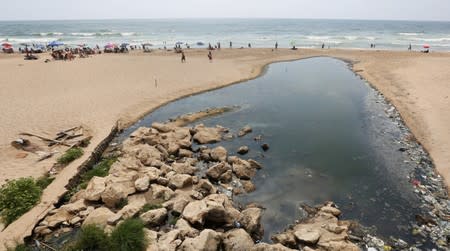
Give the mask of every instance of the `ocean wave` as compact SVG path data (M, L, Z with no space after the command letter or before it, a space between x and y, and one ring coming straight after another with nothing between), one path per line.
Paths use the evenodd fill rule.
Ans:
M61 36L65 34L61 32L42 32L40 33L33 33L30 35L37 36L45 37L50 36Z
M440 38L409 38L412 40L417 41L434 42L448 42L450 41L450 37L444 37Z
M53 38L45 37L47 38L7 38L6 40L14 44L27 43L46 43L56 40Z
M404 32L400 32L402 33L397 33L398 35L405 36L417 36L425 34L423 33L414 33Z
M90 36L95 36L96 33L91 33L77 32L73 32L75 33L70 33L70 35L75 36L87 37Z
M121 34L121 36L134 36L138 34L135 32L123 32L119 34Z
M305 36L307 39L312 40L326 40L330 39L330 36L314 36L310 35L312 36Z

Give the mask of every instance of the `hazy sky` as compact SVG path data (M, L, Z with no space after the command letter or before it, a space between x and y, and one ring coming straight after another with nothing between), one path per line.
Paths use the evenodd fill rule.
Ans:
M121 18L196 18L219 17L233 18L237 17L246 18L319 18L342 19L377 19L400 20L445 20L450 21L450 0L236 0L148 0L15 0L11 1L0 0L0 3L4 1L8 3L1 5L0 20L25 20L48 19L98 19Z

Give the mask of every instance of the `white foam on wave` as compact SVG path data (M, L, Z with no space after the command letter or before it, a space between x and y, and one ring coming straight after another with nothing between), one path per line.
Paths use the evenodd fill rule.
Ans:
M77 32L73 32L75 33L70 33L70 35L75 36L90 37L95 36L95 33L91 33Z
M45 37L47 38L9 38L6 40L12 43L46 43L56 40L53 38Z
M326 40L330 39L330 36L316 36L310 35L312 36L306 36L307 39L312 40Z
M434 42L445 42L450 41L450 37L444 37L440 38L411 38L411 40L417 41Z
M135 32L123 32L119 34L121 34L121 36L133 36L138 34Z
M397 33L398 35L405 36L417 36L425 34L423 33L416 33L404 32L400 32L402 33Z

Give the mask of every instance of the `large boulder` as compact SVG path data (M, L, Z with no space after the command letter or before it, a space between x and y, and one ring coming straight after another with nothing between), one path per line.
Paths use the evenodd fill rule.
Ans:
M221 133L220 135L221 130L218 128L214 128L206 127L202 124L198 125L194 128L195 133L193 137L193 139L197 142L201 144L209 144L219 142L221 139Z
M262 209L258 208L250 208L243 210L241 213L241 217L239 221L247 232L251 235L256 239L261 239L263 234L263 230L261 225L260 223L263 211Z
M55 213L52 215L46 217L45 220L47 222L47 226L52 228L57 226L64 222L69 222L74 216L73 214L69 213L66 209L62 208L58 208L60 209L56 209Z
M148 188L150 184L150 180L149 176L146 175L142 177L137 179L134 184L137 191L146 191Z
M81 211L86 210L87 207L85 203L84 199L81 199L76 201L72 203L71 203L61 206L61 209L65 209L67 211L72 214L76 214Z
M162 225L165 221L167 217L167 209L165 208L158 208L160 209L156 209L150 210L140 215L140 219L144 222L144 224L152 226L157 226Z
M165 201L169 200L174 196L174 192L169 188L156 184L152 184L151 186L152 194L152 198L155 199L161 199Z
M229 165L225 162L221 162L212 166L207 170L206 174L209 178L214 180L218 180L222 174L231 169Z
M163 155L156 147L145 144L141 144L143 145L139 145L139 149L135 150L137 159L140 160L141 163L146 166L150 166L154 160L161 160L163 157Z
M184 209L182 214L183 218L190 222L191 224L196 225L203 225L204 223L204 219L207 213L208 213L207 204L202 200L198 201L193 201L186 205Z
M294 235L298 241L299 240L302 243L309 245L315 245L318 241L321 236L321 234L318 230L312 229L302 228L294 232Z
M192 176L191 176L187 174L176 174L169 178L169 187L173 188L174 189L180 189L192 185Z
M127 193L125 187L119 184L113 184L108 186L107 186L105 190L102 194L101 196L102 200L105 204L107 206L110 208L116 207L119 202L127 198Z
M227 232L223 235L223 242L224 250L227 251L246 251L251 250L254 245L254 243L249 234L243 229L234 229Z
M256 169L251 167L250 163L244 160L240 159L239 159L232 164L232 169L236 176L241 179L251 179L256 173Z
M172 127L167 124L157 122L153 122L155 123L152 123L151 127L157 130L162 133L167 133L173 130L173 127Z
M158 248L157 242L158 240L158 233L155 231L150 230L146 228L144 228L145 235L148 242L148 245L146 251L159 251Z
M108 219L114 216L115 215L112 211L107 208L103 207L101 207L96 209L88 215L82 225L84 226L92 224L104 227L107 225Z
M176 230L172 230L169 232L164 234L159 238L158 243L158 251L175 251L182 241L177 238L180 236L180 231L175 229Z
M221 242L221 234L216 232L210 229L206 229L201 232L199 236L194 238L186 238L178 250L183 251L215 251L219 250L219 246Z
M90 181L87 186L85 192L85 199L91 201L96 201L100 200L102 194L105 190L106 186L105 183L107 178L94 176Z
M199 232L200 231L192 227L191 226L186 220L181 218L182 219L178 219L175 225L175 228L179 230L180 230L180 235L184 238L189 237L193 238L197 236L198 236Z
M213 148L210 153L210 156L213 161L226 161L227 157L227 151L224 147L220 146Z
M172 164L172 168L175 172L179 174L183 174L194 175L197 170L198 169L194 166L193 166L188 162L180 163L176 163L176 162Z

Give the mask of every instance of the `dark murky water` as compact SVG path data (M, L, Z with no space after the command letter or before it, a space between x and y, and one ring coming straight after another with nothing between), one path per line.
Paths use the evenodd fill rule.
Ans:
M251 125L254 132L244 137L219 143L232 152L242 145L247 145L251 149L245 158L253 158L265 165L255 178L256 191L236 198L238 202L258 202L267 208L263 220L266 241L275 231L280 231L299 217L299 204L304 203L315 204L330 200L335 201L342 209L344 219L356 219L366 226L375 226L378 234L386 238L392 236L412 242L410 224L416 211L417 200L407 182L407 176L412 167L406 156L398 150L398 142L403 133L395 122L388 118L385 113L386 105L381 102L378 94L350 70L344 62L330 58L314 58L299 61L271 64L264 75L256 79L236 85L190 97L169 104L152 113L120 135L118 139L123 138L140 126L148 126L155 121L163 121L182 114L203 110L207 108L238 105L241 109L215 117L206 119L200 122L212 126L218 124L229 128L235 132L245 125ZM263 135L263 142L270 144L270 150L263 153L259 146L261 142L254 142L253 137L259 134Z

